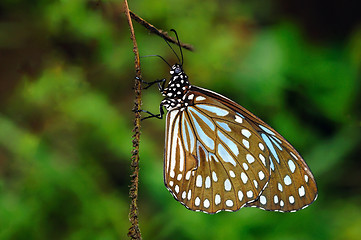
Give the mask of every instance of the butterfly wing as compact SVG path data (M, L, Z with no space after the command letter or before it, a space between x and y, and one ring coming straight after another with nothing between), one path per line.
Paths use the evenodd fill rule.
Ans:
M271 167L268 157L270 154L268 148L263 144L263 140L253 126L244 117L215 99L196 91L189 91L184 101L188 101L189 107L174 109L167 113L165 151L164 176L165 184L174 197L189 209L209 213L215 213L222 210L235 211L246 205L256 201L269 182Z
M296 150L278 133L257 117L241 106L225 97L221 95L208 90L192 86L193 91L207 100L206 104L231 111L243 116L243 120L252 126L252 132L259 136L260 143L267 149L264 152L271 169L270 175L270 179L265 188L255 201L247 203L246 206L257 207L265 210L282 211L296 211L304 208L311 204L317 197L317 188L315 180L308 166ZM240 129L234 131L237 135ZM196 100L195 105L199 104ZM243 127L241 123L240 128Z

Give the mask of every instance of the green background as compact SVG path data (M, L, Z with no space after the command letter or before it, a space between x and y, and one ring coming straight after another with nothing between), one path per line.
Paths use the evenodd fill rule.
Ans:
M139 200L140 226L144 239L361 239L361 120L360 74L361 58L361 29L359 9L355 1L338 2L324 1L249 0L241 1L158 0L154 1L137 0L129 2L131 10L162 30L176 29L182 41L194 45L196 52L184 51L184 68L192 84L216 91L236 101L263 119L288 139L303 156L313 172L319 186L319 198L310 207L296 213L278 213L246 208L234 213L223 212L213 215L189 211L175 200L164 186L162 174L165 121L153 119L142 122ZM1 0L0 5L0 239L127 239L129 201L128 193L133 117L134 58L127 23L121 11L121 1L107 1L65 0L49 1ZM140 55L159 54L172 64L178 60L161 38L152 34L134 22ZM150 81L170 76L168 66L158 58L141 58L143 80ZM155 87L143 92L143 108L156 113L162 97Z

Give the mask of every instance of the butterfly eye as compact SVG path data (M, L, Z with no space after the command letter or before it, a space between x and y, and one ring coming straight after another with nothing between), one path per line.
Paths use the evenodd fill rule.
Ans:
M178 74L182 71L181 70L178 66L176 69L175 67L175 73Z

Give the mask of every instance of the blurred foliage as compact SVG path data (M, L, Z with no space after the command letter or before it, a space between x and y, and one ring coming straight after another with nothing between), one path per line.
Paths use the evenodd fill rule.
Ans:
M302 154L313 171L319 187L319 199L306 209L296 213L284 214L246 208L234 213L223 213L208 215L187 210L173 199L163 184L162 171L164 136L164 121L150 120L142 122L140 189L140 225L144 239L361 239L361 128L360 81L361 51L361 23L356 1L340 3L326 1L242 0L219 1L164 0L152 1L130 1L131 10L165 31L175 27L182 41L192 44L196 48L195 52L184 52L184 67L192 83L221 93L240 103L267 122L287 138ZM125 239L128 227L128 193L132 128L133 84L134 75L133 56L128 27L121 10L121 1L60 0L56 1L1 0L0 5L0 239ZM150 34L141 26L135 23L137 41L142 55L159 54L173 64L177 59L161 38ZM156 58L142 58L143 78L148 81L169 76L167 65ZM155 88L143 93L144 109L156 112L162 98Z

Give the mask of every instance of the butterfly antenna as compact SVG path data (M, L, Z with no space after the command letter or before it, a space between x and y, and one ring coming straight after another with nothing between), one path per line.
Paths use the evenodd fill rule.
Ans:
M158 57L161 58L171 69L171 66L164 58L159 55L144 55L146 56L141 56L142 58L147 57Z
M164 38L163 38L167 44L171 49L176 56L179 62L181 62L179 57L175 51L171 46L168 41Z
M181 56L182 62L181 60L181 65L183 65L183 59L184 61L183 54L181 46L178 35L176 31L177 30L171 29L170 31L174 32L176 36L178 44L180 50Z

